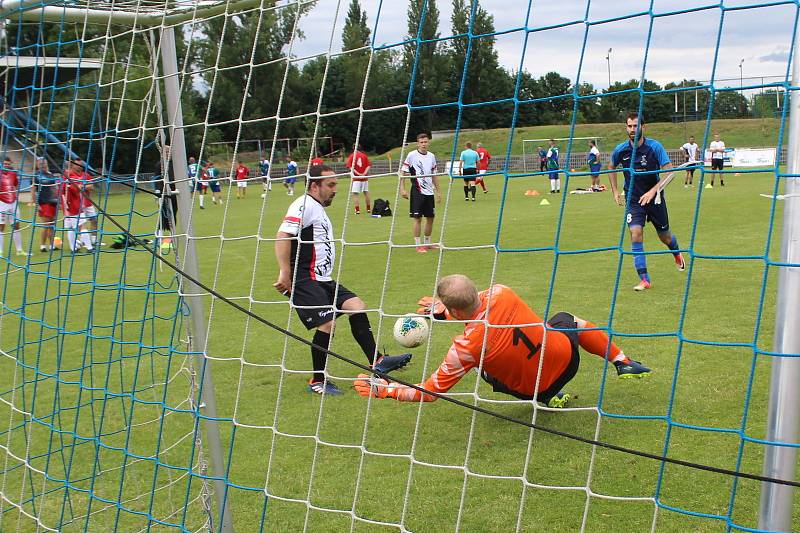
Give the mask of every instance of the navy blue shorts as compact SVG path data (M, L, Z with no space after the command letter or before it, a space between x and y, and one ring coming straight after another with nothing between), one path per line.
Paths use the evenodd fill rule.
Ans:
M552 170L550 171L549 172L549 179L554 180L559 179L559 175L558 170Z
M208 186L211 190L213 193L217 193L221 192L221 189L218 180L209 180L208 182Z
M658 233L669 232L669 221L665 197L662 196L661 204L655 204L653 200L645 206L640 205L637 198L631 198L626 217L627 226L639 226L644 227L647 221L651 222Z

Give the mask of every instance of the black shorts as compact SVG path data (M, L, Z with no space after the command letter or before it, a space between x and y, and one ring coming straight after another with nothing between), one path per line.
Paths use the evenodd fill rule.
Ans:
M334 296L336 309L341 309L344 302L357 296L345 287L335 281L320 281L309 279L295 280L294 289L291 295L291 302L296 308L297 313L305 327L310 330L337 318L334 308Z
M551 385L547 390L539 392L536 398L538 402L547 404L551 398L558 394L568 382L572 380L578 371L580 359L579 350L579 339L577 329L577 324L573 315L562 311L549 319L548 324L551 328L562 329L568 329L572 331L560 331L570 340L571 352L570 362L562 373ZM525 395L511 389L498 379L483 371L481 375L482 379L492 386L493 391L508 394L523 400L532 400L532 396Z
M431 218L435 217L435 203L433 195L426 195L419 192L414 188L412 188L410 198L410 218L420 218L422 217Z
M666 200L663 196L663 191L662 194L661 204L655 204L654 200L644 206L640 205L638 198L631 198L626 219L628 226L639 226L644 227L649 220L658 233L668 232L670 228Z
M711 163L711 169L714 170L723 170L724 164L724 159L720 158L712 158Z
M465 182L474 181L475 181L476 177L478 173L477 168L466 168L468 169L463 169L462 174L462 178L463 178Z

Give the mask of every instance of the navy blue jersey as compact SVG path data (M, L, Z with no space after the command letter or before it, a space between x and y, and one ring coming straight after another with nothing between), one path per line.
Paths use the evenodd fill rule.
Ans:
M630 141L626 141L618 145L613 152L611 158L611 164L612 168L622 167L625 179L624 186L625 193L630 195L631 203L636 201L659 181L659 170L671 161L661 143L652 139L645 138L641 146L637 147L635 151L633 168L636 172L631 189L631 159L633 148ZM640 172L652 172L645 174L640 174Z

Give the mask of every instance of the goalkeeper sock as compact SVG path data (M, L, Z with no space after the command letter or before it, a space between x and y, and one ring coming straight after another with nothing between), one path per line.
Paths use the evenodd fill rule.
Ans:
M631 246L632 246L634 265L641 279L646 279L649 283L649 276L647 272L646 257L644 254L644 247L642 242L633 242Z
M606 358L613 362L621 361L626 362L627 358L616 344L609 342L609 338L605 332L601 330L585 330L583 329L578 331L579 342L581 347L588 352L601 357ZM594 323L587 321L585 328L594 328L598 327Z
M470 187L468 185L464 185L463 188L465 199L468 199Z
M327 354L324 350L314 347L311 348L312 363L314 372L312 382L320 382L324 381L325 374L324 373L327 358ZM326 349L329 347L330 339L330 334L317 329L313 338L312 342L316 345Z
M366 313L362 312L350 315L349 319L352 335L363 351L371 366L374 362L376 351L376 345L373 333Z

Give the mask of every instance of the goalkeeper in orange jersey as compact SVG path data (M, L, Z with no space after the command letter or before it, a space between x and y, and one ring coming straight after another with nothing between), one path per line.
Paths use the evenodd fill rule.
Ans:
M437 286L438 302L429 296L420 300L420 314L432 313L435 318L467 321L463 333L455 338L441 365L420 387L432 392L446 393L472 368L478 369L482 377L494 390L527 400L534 399L550 407L564 407L571 397L560 390L576 375L579 364L579 348L608 359L615 367L619 377L641 377L649 374L650 369L626 356L608 337L591 322L564 312L555 314L544 327L543 320L510 288L497 284L479 293L473 282L463 274L443 277ZM389 397L402 401L435 401L436 397L406 386L361 374L354 386L361 396Z

